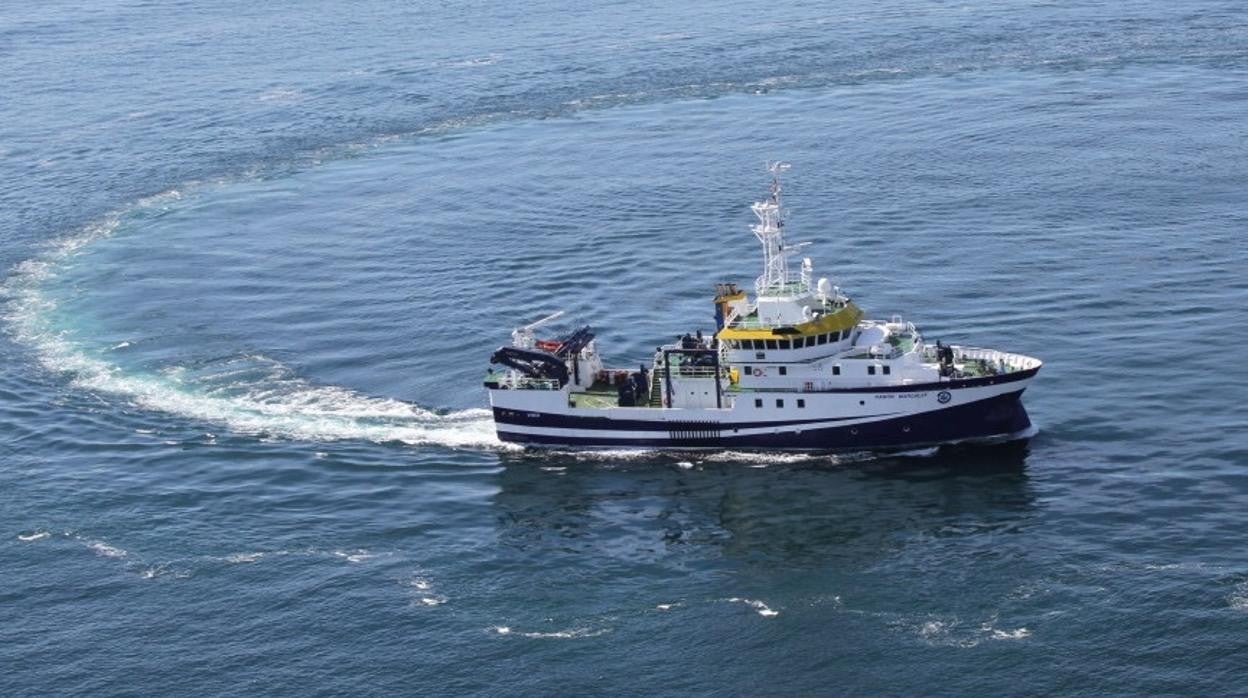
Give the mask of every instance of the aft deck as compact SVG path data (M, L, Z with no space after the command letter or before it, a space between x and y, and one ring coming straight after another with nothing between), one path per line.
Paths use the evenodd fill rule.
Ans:
M569 407L580 408L605 408L619 406L619 395L616 387L604 381L599 380L595 382L585 390L569 393Z

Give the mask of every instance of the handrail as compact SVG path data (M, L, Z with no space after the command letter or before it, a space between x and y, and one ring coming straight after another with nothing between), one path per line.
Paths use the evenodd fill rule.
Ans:
M548 390L555 391L560 390L560 385L558 380L533 378L510 374L502 377L497 381L499 386L507 389L524 390Z
M676 379L687 378L714 378L716 375L716 369L712 367L695 366L688 364L673 366L671 376ZM666 377L669 375L669 370L664 368L655 369L661 377Z

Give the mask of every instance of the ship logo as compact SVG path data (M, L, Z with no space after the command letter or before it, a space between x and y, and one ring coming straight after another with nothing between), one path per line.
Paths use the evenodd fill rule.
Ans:
M952 394L948 391L940 391L937 396L937 401L942 404L948 403L952 398Z

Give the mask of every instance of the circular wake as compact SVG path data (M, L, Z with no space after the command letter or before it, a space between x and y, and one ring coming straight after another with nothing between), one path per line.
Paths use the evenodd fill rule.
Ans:
M168 208L183 197L181 191L173 190L143 199L51 244L45 253L19 264L0 289L7 298L5 319L15 340L31 348L44 369L69 376L73 387L121 397L142 408L225 425L236 432L305 440L362 440L466 448L505 448L496 437L488 409L472 409L442 414L399 400L366 396L342 387L315 385L299 377L278 362L261 355L242 355L215 362L206 369L170 368L157 375L133 374L87 349L51 320L57 305L46 287L67 263L92 243L111 236L127 216L139 210Z

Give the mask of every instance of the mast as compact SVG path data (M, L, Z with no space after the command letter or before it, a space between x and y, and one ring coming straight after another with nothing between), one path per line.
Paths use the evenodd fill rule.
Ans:
M768 200L754 203L751 207L759 222L750 228L763 247L764 266L762 275L756 279L755 290L758 295L785 295L793 291L789 287L788 254L801 247L786 249L783 229L784 223L780 197L781 190L780 173L790 169L791 165L785 162L777 161L768 163L767 168L773 174ZM807 274L802 274L802 281L806 281Z

